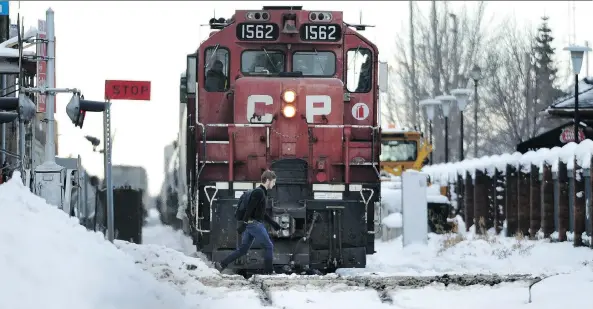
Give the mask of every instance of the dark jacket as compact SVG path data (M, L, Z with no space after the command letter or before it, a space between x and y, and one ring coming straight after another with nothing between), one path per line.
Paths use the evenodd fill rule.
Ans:
M207 91L224 91L226 87L227 79L227 77L221 72L213 70L209 70L206 74L206 78L205 87Z
M259 186L252 191L245 213L245 216L243 221L256 220L260 222L266 221L269 223L273 221L271 217L266 213L267 197L267 192L266 188L262 185Z

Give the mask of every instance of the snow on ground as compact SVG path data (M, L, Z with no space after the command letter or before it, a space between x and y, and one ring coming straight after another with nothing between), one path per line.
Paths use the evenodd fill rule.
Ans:
M16 171L11 180L0 186L0 273L3 277L0 281L0 308L21 309L61 309L66 308L89 309L156 309L185 308L185 301L181 295L169 286L158 282L155 278L137 266L132 258L104 239L102 234L88 231L75 220L30 192L20 181L20 174Z
M140 245L116 240L116 245L123 251L132 256L140 266L160 281L167 283L185 296L186 300L189 304L195 304L202 308L235 308L237 304L241 304L242 309L260 308L260 301L257 294L254 290L245 288L212 287L201 284L203 280L212 281L222 278L220 273L205 263L203 258L190 257L178 251L158 245Z
M377 242L375 247L376 253L367 257L367 267L363 269L341 269L337 271L341 274L346 275L374 273L380 275L416 275L465 274L531 274L536 275L574 272L593 265L593 250L585 247L575 248L570 242L556 243L551 243L547 240L531 240L489 236L486 240L470 234L465 236L457 235L441 235L429 234L428 246L418 245L413 245L403 248L401 236L389 242Z
M195 255L196 251L196 248L191 239L184 234L181 230L175 230L170 226L161 224L158 211L153 208L148 210L148 216L146 225L143 227L142 236L142 244L154 244L164 246L181 252L189 256Z

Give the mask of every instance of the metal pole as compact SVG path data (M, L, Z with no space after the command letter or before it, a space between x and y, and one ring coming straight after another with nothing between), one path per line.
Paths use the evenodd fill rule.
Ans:
M113 195L112 174L111 176L112 168L111 156L112 152L111 146L110 109L111 102L107 100L106 108L103 115L104 117L104 163L105 169L104 173L106 188L105 186L106 191L107 223L107 234L109 242L113 242L115 233L114 226L114 214Z
M449 161L449 148L448 141L449 143L448 128L448 117L444 117L445 123L445 163L448 163Z
M463 111L460 111L460 132L459 147L460 157L460 161L463 161L464 159L464 126Z
M575 104L574 111L574 121L575 125L574 130L574 139L575 143L579 144L579 134L578 136L580 123L579 114L579 103L578 99L579 95L578 89L578 74L575 74L575 95L574 100Z
M474 78L474 158L478 158L478 80Z
M24 174L25 168L25 138L26 134L24 122L23 120L19 119L19 153L20 167L19 169L21 173L21 177L25 180L25 172Z
M54 23L54 12L50 7L46 12L47 40L48 40L47 49L47 53L48 57L47 62L47 67L46 86L49 88L55 88L54 72L55 72L55 51L54 46L55 42ZM55 162L55 155L54 124L55 126L54 117L54 112L55 92L48 92L46 95L46 113L47 125L45 151L45 162Z
M2 149L6 149L6 132L7 126L6 128L6 123L2 123L2 133L1 140L2 138L1 145ZM7 84L6 75L2 74L1 78L2 94L3 97L6 96L6 86ZM5 162L6 158L6 154L2 152L0 165L1 165Z
M429 120L429 128L430 142L431 146L434 145L433 142L433 131L432 120ZM434 164L433 161L433 156L434 148L433 151L430 152L430 163L431 165Z

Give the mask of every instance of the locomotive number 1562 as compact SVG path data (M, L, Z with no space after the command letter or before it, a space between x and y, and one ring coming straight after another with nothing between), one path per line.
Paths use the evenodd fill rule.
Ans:
M300 30L300 36L302 41L339 41L341 38L341 27L336 24L304 24Z
M276 24L266 23L240 23L237 27L236 35L238 40L245 41L274 41L278 39L279 35L279 28Z

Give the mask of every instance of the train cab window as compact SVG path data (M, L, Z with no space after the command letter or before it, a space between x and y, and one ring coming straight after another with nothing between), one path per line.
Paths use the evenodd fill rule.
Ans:
M400 162L404 161L411 162L415 161L417 157L417 144L415 141L393 140L383 141L381 148L380 160L388 162Z
M285 71L285 55L282 51L270 50L246 50L241 55L241 72L245 74L254 75L260 75L277 74Z
M229 53L228 49L219 47L210 47L206 49L204 63L206 63L205 72L205 78L204 87L207 92L223 92L229 90L229 75L230 71L229 62Z
M372 59L371 50L364 48L359 48L357 49L350 49L347 53L347 90L352 93L364 93L369 92L372 88Z
M335 75L336 71L336 57L333 52L325 51L298 51L293 54L292 63L292 72L302 72L303 76L312 76L327 77Z

